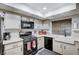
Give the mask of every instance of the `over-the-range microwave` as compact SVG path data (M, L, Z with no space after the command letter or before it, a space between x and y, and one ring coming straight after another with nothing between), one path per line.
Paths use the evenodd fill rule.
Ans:
M30 21L21 21L21 28L24 29L34 29L34 22Z

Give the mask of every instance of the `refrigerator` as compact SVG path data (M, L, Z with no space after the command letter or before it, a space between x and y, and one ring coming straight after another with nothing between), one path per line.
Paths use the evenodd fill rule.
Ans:
M2 34L2 18L0 16L0 55L4 54L3 53L3 45Z

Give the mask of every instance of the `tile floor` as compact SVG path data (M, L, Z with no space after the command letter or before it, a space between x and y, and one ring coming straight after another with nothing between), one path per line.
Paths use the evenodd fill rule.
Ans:
M60 55L60 54L53 52L47 49L43 48L44 49L39 50L36 55Z

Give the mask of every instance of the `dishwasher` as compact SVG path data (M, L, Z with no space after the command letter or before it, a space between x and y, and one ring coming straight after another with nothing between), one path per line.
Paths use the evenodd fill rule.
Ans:
M44 47L49 50L52 51L53 51L53 38L49 37L44 37Z

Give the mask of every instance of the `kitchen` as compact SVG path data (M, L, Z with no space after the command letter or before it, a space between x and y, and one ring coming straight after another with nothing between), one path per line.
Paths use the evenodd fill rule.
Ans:
M77 3L33 3L35 4L31 3L23 3L25 4L21 3L0 3L0 37L1 35L0 44L0 55L79 55L79 38L78 40L79 32L79 4ZM48 7L50 9L48 11L46 7L42 8L44 7L42 7L43 5ZM56 7L49 7L51 5L56 5ZM42 10L40 11L44 14L41 14L38 10ZM35 5L39 5L38 4L40 5L39 8ZM36 9L33 8L37 8L37 10ZM21 7L23 8L20 8ZM46 13L47 12L49 13Z

